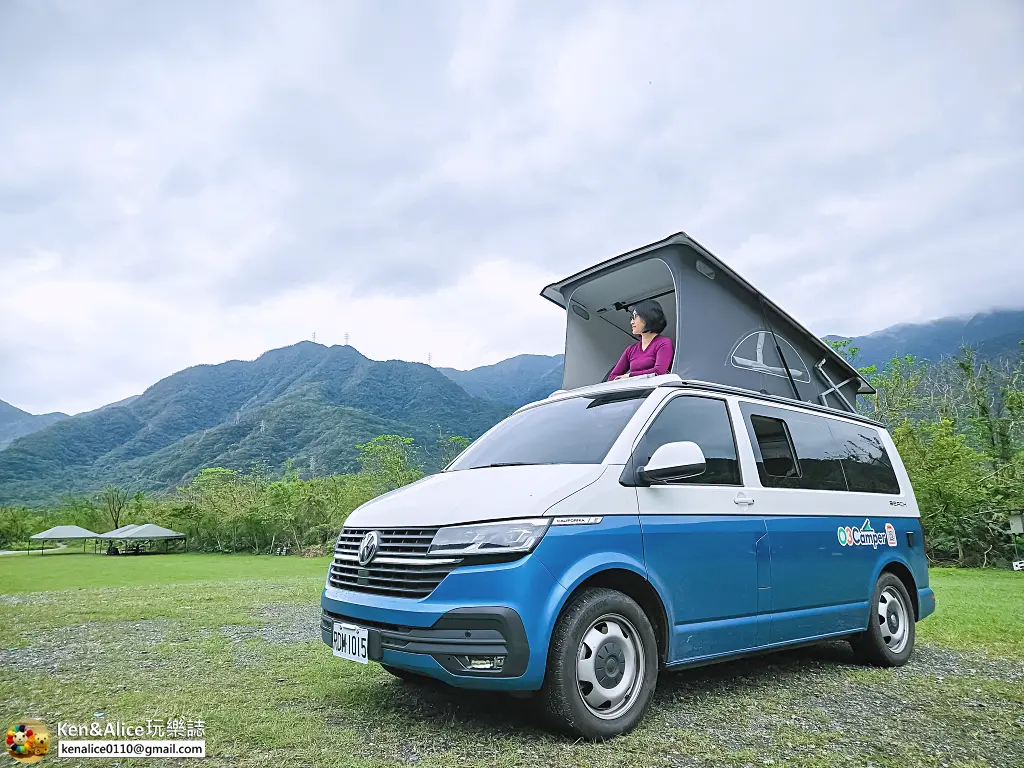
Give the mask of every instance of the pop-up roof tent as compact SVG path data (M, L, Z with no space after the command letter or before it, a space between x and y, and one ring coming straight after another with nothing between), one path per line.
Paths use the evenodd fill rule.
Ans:
M685 233L680 233L621 255L544 288L541 295L567 310L563 389L571 389L604 381L625 347L636 341L630 330L631 307L643 299L655 299L663 306L668 324L664 334L673 340L675 353L671 371L685 380L707 381L854 411L856 394L873 394L874 390L847 361Z

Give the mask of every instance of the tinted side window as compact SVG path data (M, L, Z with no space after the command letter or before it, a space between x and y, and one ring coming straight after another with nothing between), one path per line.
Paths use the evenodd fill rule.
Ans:
M796 459L789 433L783 420L754 414L749 417L755 442L760 452L758 468L762 485L768 487L799 487L800 471Z
M877 431L872 428L829 419L829 425L834 437L850 491L895 494L900 494L899 484L889 456Z
M839 452L826 418L805 414L795 414L794 418L786 420L790 427L802 473L801 488L815 490L830 490L847 491L847 486L842 465L839 459Z
M732 428L725 402L717 399L692 396L680 396L673 399L664 407L641 439L634 453L634 467L644 466L658 447L670 442L691 441L699 445L705 456L707 469L702 475L673 482L683 484L741 484L741 480Z
M812 490L848 490L837 446L825 418L781 409L744 403L741 408L748 420L748 429L756 450L761 484L767 487L798 488ZM786 444L782 439L782 424L788 434L789 450L796 455L790 458L782 451Z

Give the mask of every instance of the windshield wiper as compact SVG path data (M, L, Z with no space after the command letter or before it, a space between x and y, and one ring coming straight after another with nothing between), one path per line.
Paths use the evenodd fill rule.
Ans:
M526 462L498 462L479 466L473 468L486 468L499 467L522 466L529 466L534 465L534 463Z

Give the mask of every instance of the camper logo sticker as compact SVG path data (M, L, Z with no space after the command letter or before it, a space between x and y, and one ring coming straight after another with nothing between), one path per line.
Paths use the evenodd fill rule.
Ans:
M838 539L841 546L871 546L874 550L879 546L886 545L893 548L898 544L894 526L890 523L885 523L884 532L875 532L871 526L870 519L865 519L864 523L859 527L854 526L838 527L837 532Z
M34 719L25 719L9 727L5 735L5 746L8 754L16 761L20 763L34 763L40 761L48 753L50 744L50 734L48 729L41 721Z

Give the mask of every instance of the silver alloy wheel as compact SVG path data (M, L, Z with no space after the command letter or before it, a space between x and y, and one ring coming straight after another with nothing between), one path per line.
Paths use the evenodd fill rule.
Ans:
M619 614L606 614L595 620L584 634L578 650L576 670L578 688L582 699L589 711L599 718L609 720L618 718L634 704L644 681L645 659L643 645L639 634L631 622Z
M891 586L887 586L881 592L877 609L878 620L881 636L887 648L894 654L898 654L903 651L909 639L909 625L908 612L902 597L897 589Z

